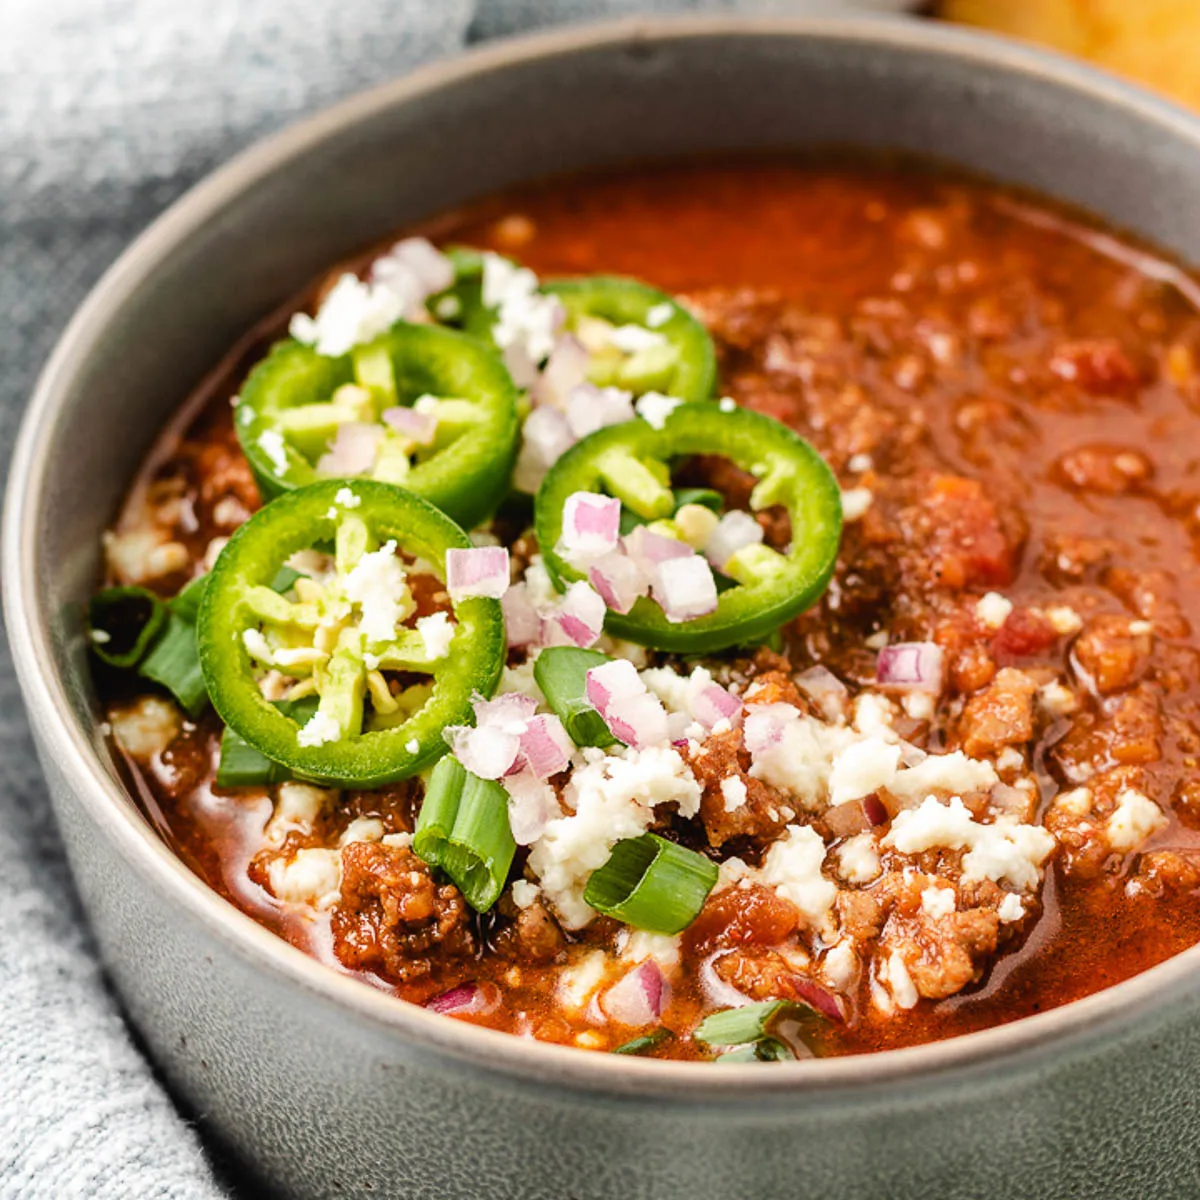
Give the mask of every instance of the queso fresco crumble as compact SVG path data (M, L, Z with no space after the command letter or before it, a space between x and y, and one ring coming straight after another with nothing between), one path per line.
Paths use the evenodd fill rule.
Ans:
M1075 220L991 188L913 168L758 161L667 167L557 183L483 203L340 269L243 345L156 444L105 544L109 585L90 606L90 635L113 741L145 809L189 867L260 922L339 970L458 1019L585 1049L670 1058L766 1062L911 1045L1011 1020L1111 985L1200 940L1200 696L1194 467L1200 326L1186 275Z

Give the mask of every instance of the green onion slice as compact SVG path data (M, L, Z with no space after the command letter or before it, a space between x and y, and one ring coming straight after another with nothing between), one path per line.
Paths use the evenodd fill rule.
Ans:
M718 877L718 866L702 855L651 833L616 843L608 861L590 876L584 892L584 901L598 911L637 928L651 932L671 935L681 932L697 917Z
M786 1016L799 1017L811 1016L813 1010L807 1005L794 1001L778 1000L758 1003L716 1012L706 1017L694 1031L692 1038L710 1045L729 1046L756 1043L770 1036L771 1029L778 1020Z
M617 743L608 726L586 696L586 678L589 670L614 660L600 652L581 648L561 646L547 648L540 653L534 664L535 679L552 711L562 722L568 734L577 746L591 746L603 748Z
M419 858L440 869L456 884L469 904L477 911L486 911L494 905L504 887L516 848L509 821L507 792L499 782L483 780L467 771L455 758L447 756L439 762L430 775L411 846Z
M113 588L100 592L89 604L88 619L92 648L103 661L126 670L136 668L142 676L167 688L191 716L200 715L209 700L200 665L195 633L195 618L208 581L205 575L190 582L172 600L165 602L143 588Z
M721 1055L716 1059L717 1063L725 1064L794 1061L796 1056L789 1046L778 1038L766 1037L759 1041L736 1048Z
M660 1027L647 1034L634 1038L613 1049L610 1053L628 1055L640 1055L653 1048L672 1036L670 1030Z
M167 608L154 593L139 587L112 587L97 593L90 601L87 612L87 625L91 649L101 661L118 668L131 669L138 666L167 619Z
M291 780L294 776L286 767L274 762L254 747L250 746L232 727L226 726L221 737L220 756L216 777L216 786L223 789L269 786ZM275 707L298 724L305 724L316 711L319 701L317 696L310 696L294 701L275 701Z

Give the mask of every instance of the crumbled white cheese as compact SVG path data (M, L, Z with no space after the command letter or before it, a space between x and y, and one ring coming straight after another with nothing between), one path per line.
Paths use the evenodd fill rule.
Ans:
M670 320L674 312L674 306L669 302L665 301L651 307L646 314L646 325L651 329L658 329Z
M1137 620L1129 622L1128 629L1129 634L1136 637L1148 636L1154 633L1154 627L1152 622L1144 620Z
M960 750L942 755L929 755L913 766L898 772L888 786L888 790L898 799L908 804L937 792L959 795L987 791L999 781L996 772L991 763L970 758Z
M354 346L371 340L384 332L405 315L404 300L388 287L365 283L350 273L344 273L325 297L314 318L300 312L294 315L289 323L289 332L297 341L314 346L319 355L339 358Z
M540 890L536 884L524 879L519 879L513 882L511 889L511 894L513 902L518 909L525 909L536 903Z
M1005 746L995 760L995 768L1002 773L1009 773L1021 770L1024 766L1024 756L1021 750L1014 746Z
M516 666L505 666L496 689L496 695L517 693L530 697L541 707L545 707L545 700L534 674L537 655L531 655L524 662Z
M719 864L718 878L713 891L721 891L733 886L750 876L754 872L743 859L735 856L724 860Z
M1037 703L1040 710L1045 716L1054 719L1071 714L1078 708L1078 700L1074 693L1060 682L1056 680L1046 684L1039 689L1037 695Z
M829 778L829 803L833 806L873 794L881 788L889 786L899 769L901 750L900 745L872 735L849 746L833 760Z
M749 705L745 722L747 744L752 746L752 764L749 774L777 788L809 810L818 811L824 808L832 759L855 740L855 733L842 726L830 725L801 713L795 707L785 704Z
M613 845L619 840L640 835L651 822L655 806L675 803L681 816L689 819L698 813L701 788L676 749L653 745L642 750L627 749L611 754L597 754L575 768L564 790L563 800L570 813L550 819L530 850L529 865L567 928L576 929L587 925L596 914L581 898L589 875L606 861Z
M667 420L673 411L683 402L679 399L651 391L640 396L634 406L638 416L644 420L655 430L663 429Z
M874 464L871 455L864 453L858 453L851 456L847 463L848 470L854 473L862 473L871 470Z
M344 583L346 598L359 607L359 626L369 642L384 642L394 638L398 624L410 609L410 599L405 570L396 553L396 542L388 541L378 550L364 553L346 577Z
M844 938L832 947L821 960L820 969L825 980L835 989L841 991L849 991L858 977L860 966L858 954L852 939Z
M1042 827L1021 824L1007 819L988 825L976 822L958 796L952 796L947 804L930 795L919 807L898 813L883 843L907 854L915 854L935 848L967 851L962 860L963 882L972 883L986 878L998 882L1006 881L1023 890L1034 889L1040 878L1040 868L1055 846L1054 838Z
M325 807L337 793L298 782L285 782L278 787L274 811L264 831L269 845L280 845L290 831L309 832Z
M762 881L774 887L779 895L795 904L811 928L824 933L832 928L832 908L837 896L837 886L823 875L821 868L825 857L825 845L819 834L809 826L793 826L787 828L783 836L768 848L760 871Z
M297 733L297 741L300 746L308 748L317 747L338 740L341 735L341 730L336 720L326 712L317 711Z
M287 474L289 467L289 462L283 437L279 431L274 429L265 429L258 435L257 445L267 456L276 474L283 476Z
M843 517L846 522L854 522L860 520L870 508L874 500L874 495L870 489L861 487L841 491L841 497Z
M668 345L665 335L637 324L624 324L610 328L608 332L608 343L624 353L632 355L651 349L656 349Z
M681 940L679 935L665 935L651 933L626 927L619 936L618 944L620 957L637 964L651 958L663 969L670 970L679 964L681 957Z
M527 268L519 267L495 253L484 253L483 258L482 297L484 305L498 310L491 336L504 352L505 360L519 387L528 386L536 376L536 366L550 355L563 317L563 306L556 296L539 292L537 277Z
M586 1008L588 1003L603 981L607 968L608 961L606 953L601 949L587 951L562 970L559 976L556 992L557 999L564 1009L577 1014Z
M724 413L728 413L736 410L738 406L736 401L731 397L726 396L720 399L718 405L719 410Z
M875 837L871 832L864 832L847 839L836 851L838 863L838 873L846 882L861 886L869 883L880 875L882 868Z
M935 919L952 914L956 909L956 895L953 888L931 885L923 890L921 894L921 909L928 916Z
M348 487L342 487L335 495L335 503L346 509L353 509L359 507L362 502L361 497L354 492Z
M975 607L975 614L981 624L990 629L1000 629L1005 623L1013 610L1013 603L998 592L988 592L977 603Z
M1080 818L1086 817L1091 811L1093 800L1092 791L1086 787L1080 787L1068 791L1059 793L1052 802L1052 807L1073 817Z
M874 736L892 740L896 737L891 727L896 714L892 701L887 697L878 693L868 691L860 693L854 701L853 723L856 730L865 736Z
M888 958L879 963L878 971L882 980L887 986L896 1004L903 1009L912 1009L919 1000L919 994L913 983L906 964L901 954L897 951L892 951Z
M420 749L420 742L416 737L408 740L405 745L405 750L410 754L416 754Z
M731 776L722 780L720 787L724 802L724 810L728 813L734 812L746 804L747 796L747 788L744 782L737 776Z
M358 818L350 822L339 838L338 846L343 847L354 843L365 842L380 842L384 835L384 827L382 821L377 818Z
M936 698L928 692L920 691L911 691L904 694L901 698L901 703L905 712L911 719L921 721L929 720L934 714L936 710Z
M1167 819L1158 805L1151 799L1139 791L1128 787L1118 795L1117 806L1110 815L1105 825L1106 837L1113 850L1119 853L1131 853L1139 848L1144 841L1167 824Z
M339 851L325 848L305 848L299 850L289 859L274 858L269 864L267 874L269 888L276 898L286 903L322 908L332 905L338 898L341 882L341 859Z
M864 645L873 650L880 650L889 644L889 634L887 630L881 629L864 638Z
M416 622L416 629L422 639L426 656L431 660L443 659L448 653L456 628L443 610L420 618Z
M155 696L144 696L128 706L113 711L111 715L112 735L123 750L137 761L145 763L164 752L179 734L181 727L179 710L167 699Z
M1043 614L1057 634L1061 636L1070 636L1080 631L1084 622L1079 613L1069 606L1064 605L1050 606L1043 610Z
M1021 920L1025 914L1024 904L1020 897L1013 893L1006 893L997 908L997 915L1002 923L1011 923Z
M412 840L412 833L405 831L395 833L387 834L380 840L382 845L395 848L407 849L411 846Z

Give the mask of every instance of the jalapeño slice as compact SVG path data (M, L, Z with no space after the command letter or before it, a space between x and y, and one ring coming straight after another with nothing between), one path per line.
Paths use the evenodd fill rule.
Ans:
M314 348L289 338L276 343L245 381L235 415L237 434L265 499L326 478L368 478L401 485L423 497L469 529L489 515L506 493L518 436L517 393L498 355L488 346L455 330L400 322L374 340L338 357L321 356Z
M721 590L714 612L685 621L669 622L658 604L642 595L625 615L609 609L604 625L613 635L663 650L684 653L707 653L763 639L813 604L828 585L836 560L842 525L840 490L827 464L806 441L774 419L739 407L726 411L714 404L685 404L674 408L657 429L641 419L600 429L566 451L545 477L535 501L535 528L547 567L558 590L585 576L559 553L566 500L576 492L607 493L644 520L655 521L671 516L677 500L668 483L672 460L695 455L721 455L759 480L749 499L753 512L781 504L791 522L791 543L784 553L759 544L748 546L722 567L730 583Z
M600 386L615 386L639 395L654 391L687 401L712 400L716 384L715 348L705 327L667 294L637 280L610 275L545 281L542 290L557 296L567 309L567 326L590 352L589 381Z
M408 777L430 766L445 753L444 726L470 721L472 694L491 695L504 664L505 638L500 602L483 598L461 599L451 610L417 616L411 581L418 573L444 580L446 550L471 546L463 531L427 501L395 485L360 480L323 482L285 494L258 512L235 533L214 564L199 613L198 640L201 666L216 712L245 742L298 777L343 786L375 786ZM317 696L317 707L301 724L291 717L297 710L273 702ZM300 573L282 594L270 586L288 562Z

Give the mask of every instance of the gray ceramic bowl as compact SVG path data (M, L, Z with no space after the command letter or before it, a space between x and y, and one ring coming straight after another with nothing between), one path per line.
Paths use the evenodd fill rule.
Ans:
M830 143L923 151L1079 203L1192 259L1200 254L1200 125L1183 113L1088 70L1027 49L927 25L726 18L619 24L510 42L422 72L348 102L250 150L174 206L111 270L71 324L46 370L25 421L9 484L3 565L7 619L20 678L81 893L120 995L168 1079L206 1125L267 1183L296 1196L596 1198L862 1197L1195 1197L1199 1192L1200 948L1085 1001L1005 1027L932 1046L865 1057L762 1067L711 1067L597 1055L519 1040L435 1016L330 972L233 910L174 859L121 788L96 727L78 611L97 578L99 534L154 433L190 388L246 327L329 263L407 221L532 176L624 160L734 147L806 148Z

